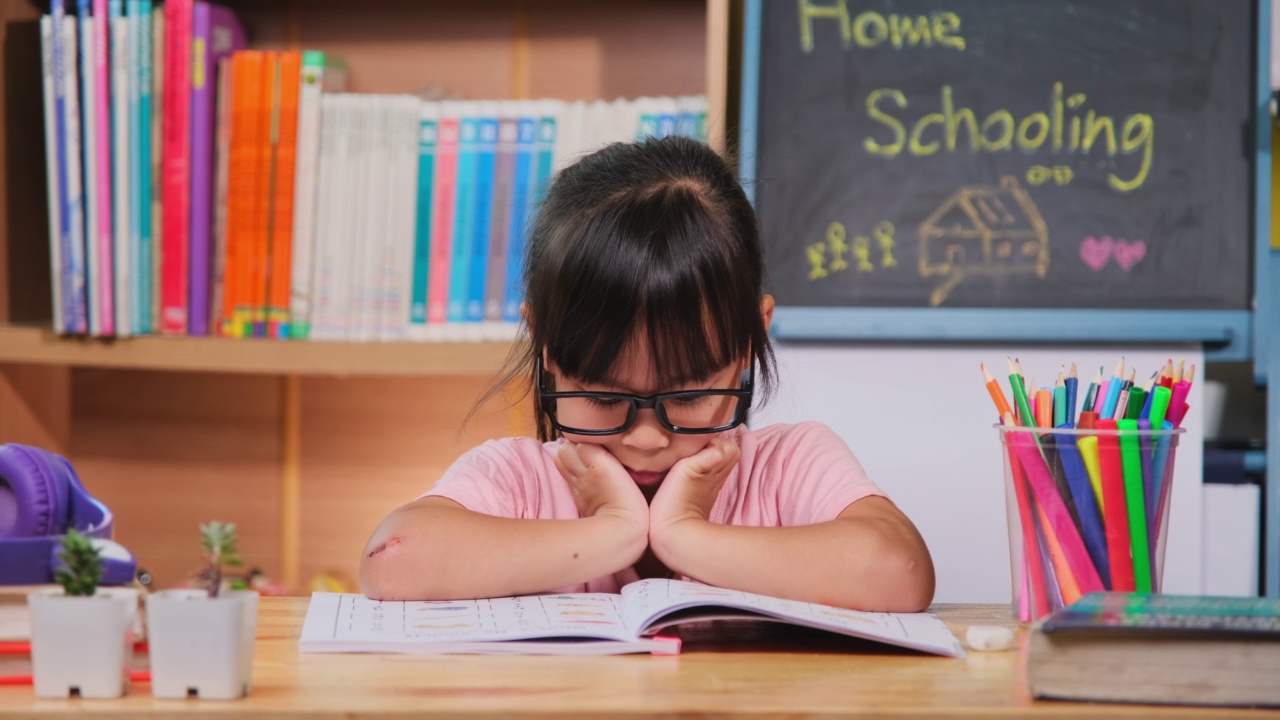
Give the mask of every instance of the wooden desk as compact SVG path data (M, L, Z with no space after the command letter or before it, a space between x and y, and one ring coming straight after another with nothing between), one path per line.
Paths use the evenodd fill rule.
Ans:
M1280 712L1202 708L1173 708L1032 701L1026 692L1020 652L971 653L964 660L936 658L819 634L797 638L794 629L763 623L747 631L757 636L713 643L690 633L683 654L675 657L633 656L601 657L479 656L299 655L297 644L307 599L262 599L252 694L240 701L154 700L147 685L134 683L131 694L117 701L35 700L29 687L0 687L0 717L42 718L64 716L103 718L224 716L228 711L275 719L319 717L376 718L418 715L543 718L627 716L631 718L670 717L936 717L1243 718L1280 717ZM940 605L935 610L961 639L970 624L1011 624L1005 605Z

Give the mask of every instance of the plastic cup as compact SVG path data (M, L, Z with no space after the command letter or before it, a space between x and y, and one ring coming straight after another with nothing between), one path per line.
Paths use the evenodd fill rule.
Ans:
M1091 591L1161 592L1176 448L1183 429L1133 429L1127 424L1118 429L1056 429L998 426L1003 457L1014 618L1031 623L1068 605Z

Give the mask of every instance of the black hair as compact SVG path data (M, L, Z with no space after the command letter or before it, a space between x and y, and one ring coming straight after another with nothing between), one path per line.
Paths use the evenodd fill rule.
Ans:
M757 364L757 396L767 398L775 373L773 352L761 311L764 282L764 257L755 214L730 165L709 146L682 136L607 145L560 172L541 204L529 241L523 277L528 315L521 342L514 346L501 380L480 400L481 404L524 375L535 389L534 360L542 351L567 376L586 383L605 383L627 344L642 340L648 344L659 386L666 388L704 379L751 352ZM535 420L539 439L546 441L558 436L535 397Z

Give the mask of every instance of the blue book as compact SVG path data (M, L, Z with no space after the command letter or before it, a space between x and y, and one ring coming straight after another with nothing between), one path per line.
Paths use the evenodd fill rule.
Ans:
M656 130L655 137L660 138L671 136L676 134L677 120L677 111L675 101L670 98L663 98L657 115Z
M492 220L496 155L499 123L496 103L482 103L478 123L478 141L476 149L475 187L471 226L472 237L465 319L469 322L480 322L484 320L484 310L490 235Z
M477 149L479 130L479 119L475 115L476 109L474 104L468 103L459 124L458 158L453 239L450 258L451 262L447 314L447 322L464 322L466 318L466 304L469 297L471 246L473 239L473 207L475 203Z
M515 160L512 187L512 202L509 224L507 271L505 282L503 321L514 323L522 321L519 308L523 300L523 274L525 249L529 235L536 182L534 177L538 118L525 114L536 109L526 105L518 121Z
M129 181L129 240L131 248L130 257L133 266L130 273L130 284L132 324L135 334L149 334L150 314L149 305L144 305L144 289L149 286L150 273L144 278L144 269L150 270L149 265L143 263L142 252L141 222L144 215L150 216L149 204L145 212L139 204L143 186L149 184L142 162L141 146L143 137L141 126L141 26L140 22L143 0L127 0L125 11L128 26L127 67L129 76L128 83L128 129L130 146L128 175Z
M419 130L419 161L413 265L410 301L410 326L424 326L427 322L428 292L430 264L433 187L438 130L439 105L435 103L423 102Z

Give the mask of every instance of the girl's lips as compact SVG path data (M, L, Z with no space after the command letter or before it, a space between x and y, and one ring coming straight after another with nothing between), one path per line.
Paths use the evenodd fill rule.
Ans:
M665 476L667 472L640 471L624 466L627 471L634 481L639 485L646 486L658 484Z

